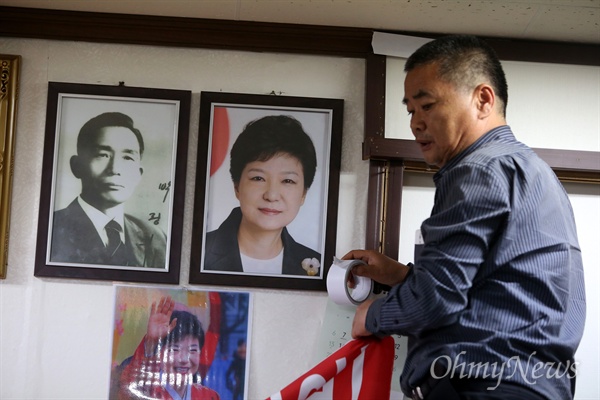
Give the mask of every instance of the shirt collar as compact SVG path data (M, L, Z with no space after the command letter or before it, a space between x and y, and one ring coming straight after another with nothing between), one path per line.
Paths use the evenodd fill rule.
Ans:
M120 233L122 241L124 241L124 211L123 204L110 209L110 215L105 214L82 199L79 195L77 201L96 229L102 238L106 237L105 230L106 224L113 219L121 225L122 229Z
M450 170L463 159L486 144L495 141L515 141L514 136L509 126L507 125L502 125L492 129L480 137L472 144L456 156L447 162L434 176L434 181L437 181L446 171Z

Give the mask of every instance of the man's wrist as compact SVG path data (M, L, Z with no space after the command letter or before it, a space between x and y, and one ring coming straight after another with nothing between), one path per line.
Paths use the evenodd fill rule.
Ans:
M414 267L413 263L410 262L405 265L403 265L403 276L400 283L401 283L405 282L408 277L412 272Z
M382 337L387 335L381 333L379 327L380 310L382 306L384 299L380 298L375 300L370 304L365 317L365 329L370 332L377 337Z

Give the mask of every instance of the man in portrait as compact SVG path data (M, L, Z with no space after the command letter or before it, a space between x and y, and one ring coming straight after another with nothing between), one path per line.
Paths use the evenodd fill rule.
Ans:
M131 197L141 180L143 172L142 161L144 150L144 142L141 132L135 127L132 119L123 113L115 112L105 112L91 119L82 126L77 138L77 154L70 157L70 168L74 176L81 181L81 193L65 208L54 212L50 261L55 262L113 265L164 269L166 260L166 235L162 230L146 221L125 213L124 205Z

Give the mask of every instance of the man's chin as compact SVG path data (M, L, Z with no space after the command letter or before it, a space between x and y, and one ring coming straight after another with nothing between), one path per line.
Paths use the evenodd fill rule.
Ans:
M429 167L437 167L438 163L437 160L431 158L425 157L424 156L424 161L427 165Z
M103 200L99 205L95 206L97 208L101 210L107 210L112 209L119 206L124 203L125 200L111 198L109 199L103 199Z
M114 207L124 203L125 202L130 199L130 195L124 194L114 193L110 193L112 194L103 197L104 203L110 207Z

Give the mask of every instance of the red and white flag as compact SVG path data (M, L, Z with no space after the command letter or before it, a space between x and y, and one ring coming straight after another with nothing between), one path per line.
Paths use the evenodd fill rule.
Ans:
M390 396L394 357L394 340L391 336L381 339L371 338L352 340L292 383L274 395L270 396L267 400L351 400L389 400Z

